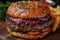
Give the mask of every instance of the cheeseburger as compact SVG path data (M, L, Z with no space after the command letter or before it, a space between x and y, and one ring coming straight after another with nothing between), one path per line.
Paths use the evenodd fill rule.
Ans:
M7 27L8 32L13 35L19 37L30 39L32 39L41 38L45 36L50 32L50 30L51 26L50 28L51 24L52 20L51 22L52 19L50 15L49 4L46 2L30 1L18 1L20 2L13 3L11 4L7 11L7 13L6 22L8 26Z

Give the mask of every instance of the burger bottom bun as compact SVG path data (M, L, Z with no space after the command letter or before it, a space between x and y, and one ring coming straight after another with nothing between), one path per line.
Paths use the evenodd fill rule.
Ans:
M17 32L13 32L10 30L11 29L7 27L7 29L10 34L15 36L18 37L29 39L33 39L42 38L47 35L50 31L50 29L47 31L38 35L34 35L22 34Z

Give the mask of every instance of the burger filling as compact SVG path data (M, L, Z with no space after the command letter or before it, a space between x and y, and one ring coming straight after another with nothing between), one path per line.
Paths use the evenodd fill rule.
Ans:
M7 18L7 22L9 26L8 26L11 30L12 31L20 32L20 33L33 32L37 32L41 33L48 30L49 29L45 29L48 28L51 24L51 17L48 15L44 16L46 17L38 18L32 18L28 19L30 18L24 19L19 19L8 16Z

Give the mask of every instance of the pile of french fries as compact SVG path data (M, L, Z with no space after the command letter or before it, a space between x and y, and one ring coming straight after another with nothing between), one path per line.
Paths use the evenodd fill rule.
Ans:
M54 26L53 25L52 30L54 33L59 26L60 22L60 6L58 6L55 8L54 8L50 6L49 9L50 7L51 14L49 15L53 16L51 17L55 19L55 23L53 24Z

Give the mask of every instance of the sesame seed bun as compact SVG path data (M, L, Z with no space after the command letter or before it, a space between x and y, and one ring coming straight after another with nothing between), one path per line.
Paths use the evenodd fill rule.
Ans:
M13 17L20 18L37 18L38 17L39 18L43 16L44 15L49 13L49 6L47 2L43 2L31 1L26 2L28 1L26 1L22 2L24 1L19 2L21 1L14 3L11 4L7 11L7 15L9 15ZM45 13L44 14L44 12L45 12Z

